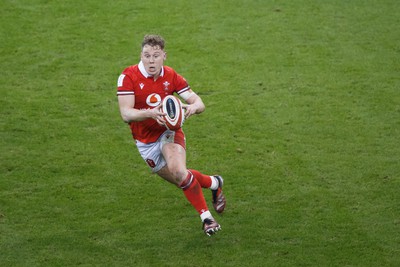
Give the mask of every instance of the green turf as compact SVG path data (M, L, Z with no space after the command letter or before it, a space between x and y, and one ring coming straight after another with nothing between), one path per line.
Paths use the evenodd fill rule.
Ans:
M5 0L0 2L1 39L0 157L1 167L0 190L0 266L400 266L400 75L400 7L397 0L259 1L73 1ZM216 216L224 230L211 238L202 233L200 220L180 191L150 173L136 150L127 127L121 120L116 100L116 80L126 66L137 63L142 36L147 33L160 33L167 40L168 64L186 77L193 89L201 95L207 107L206 112L187 121L184 127L187 137L189 166L210 174L217 172L224 175L227 210L223 216ZM205 192L209 203L211 193Z

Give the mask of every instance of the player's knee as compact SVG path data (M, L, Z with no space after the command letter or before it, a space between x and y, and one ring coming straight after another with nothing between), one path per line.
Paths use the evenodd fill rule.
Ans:
M170 165L168 167L168 171L175 185L176 184L178 186L185 180L188 174L188 173L187 169L178 166Z
M187 171L185 168L184 170L178 169L170 169L170 172L176 182L177 185L179 185L186 179L187 175Z

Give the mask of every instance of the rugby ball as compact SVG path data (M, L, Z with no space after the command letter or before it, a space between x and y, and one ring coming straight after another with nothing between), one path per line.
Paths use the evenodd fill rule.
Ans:
M163 99L161 108L162 110L166 115L164 117L165 121L164 125L165 125L167 129L175 131L181 128L184 122L184 111L182 106L182 102L176 97L172 95L169 95Z

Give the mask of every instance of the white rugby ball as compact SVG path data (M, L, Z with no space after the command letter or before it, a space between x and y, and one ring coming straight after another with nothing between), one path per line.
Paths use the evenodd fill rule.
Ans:
M162 111L166 114L164 117L165 121L165 125L167 129L175 131L181 128L184 122L184 112L183 108L182 103L178 98L172 95L169 95L163 99L162 104Z

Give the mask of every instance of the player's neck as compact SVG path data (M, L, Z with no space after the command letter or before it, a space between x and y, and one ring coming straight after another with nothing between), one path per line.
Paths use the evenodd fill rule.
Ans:
M155 82L158 78L159 78L161 73L157 74L152 76L152 77Z

